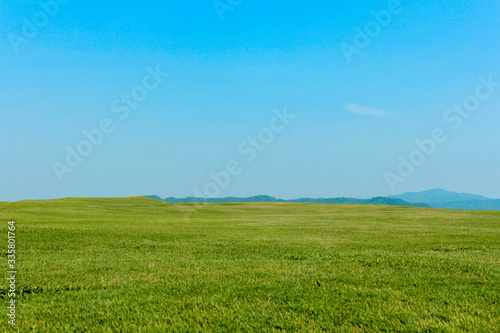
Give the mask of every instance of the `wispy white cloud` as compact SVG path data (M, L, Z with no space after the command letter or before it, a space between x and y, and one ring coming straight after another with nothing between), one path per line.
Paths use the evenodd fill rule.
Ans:
M346 103L344 107L346 110L352 113L376 116L381 116L381 117L393 115L390 112L383 110L377 108L360 106L356 104L352 103Z

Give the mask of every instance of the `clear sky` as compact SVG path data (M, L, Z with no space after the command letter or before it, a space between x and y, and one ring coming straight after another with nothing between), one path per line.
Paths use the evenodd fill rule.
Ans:
M0 2L0 201L90 196L127 196L153 194L162 196L192 196L197 192L220 196L243 196L266 194L282 198L351 196L361 198L436 188L500 198L500 72L500 4L499 0L345 1L199 0L167 1L21 1L7 0Z

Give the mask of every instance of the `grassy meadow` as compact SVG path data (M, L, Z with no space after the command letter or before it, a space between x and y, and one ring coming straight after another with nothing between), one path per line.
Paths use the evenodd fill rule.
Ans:
M3 319L0 325L2 331L41 332L396 332L500 332L500 212L445 210L388 206L287 203L267 203L171 204L143 197L108 199L69 199L0 203L0 228L3 235L4 273L7 277L7 221L16 220L17 282L16 325L13 330L7 322L7 279L2 282Z

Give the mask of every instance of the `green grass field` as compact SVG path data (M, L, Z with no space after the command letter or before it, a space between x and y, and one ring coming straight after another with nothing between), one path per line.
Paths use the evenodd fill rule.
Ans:
M194 209L193 204L168 204L158 200L137 197L118 199L70 199L0 203L0 218L5 259L3 266L7 272L7 221L16 220L17 270L17 316L15 330L26 332L357 332L496 332L500 331L500 212L460 211L384 206L279 203L211 204ZM2 282L3 312L1 330L11 331L7 316L7 281Z

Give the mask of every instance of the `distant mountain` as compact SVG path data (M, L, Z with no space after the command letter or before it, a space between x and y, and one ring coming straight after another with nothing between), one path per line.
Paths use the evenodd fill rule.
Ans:
M490 199L483 196L465 193L460 193L452 192L441 189L433 189L420 192L408 192L400 195L392 196L388 196L391 198L395 198L403 200L409 202L416 202L425 203L431 205L435 205L453 202L467 201L472 200L488 200Z
M361 204L386 205L420 207L429 207L449 209L480 210L500 210L500 200L492 199L482 196L473 194L452 192L441 189L433 189L420 192L409 192L399 195L384 197L376 197L369 199L345 198L346 197L334 198L301 198L288 200L280 199L266 195L260 195L248 197L201 198L199 197L189 197L181 198L169 197L162 199L156 195L148 195L149 198L161 200L170 203L206 202L211 203L242 202L281 202L314 203Z
M270 196L264 195L257 195L259 196L243 197L235 197L213 198L189 197L181 198L169 197L162 199L157 196L147 196L155 199L158 198L169 203L178 203L201 202L213 203L234 202L283 202L284 200L274 198Z
M428 207L431 206L421 203L410 203L397 198L377 197L369 199L343 198L302 198L290 200L277 199L271 196L262 195L247 197L235 197L213 198L188 197L182 198L166 197L168 198L162 199L156 195L146 196L153 199L160 199L166 202L173 203L205 202L212 203L235 202L285 202L308 203L330 203L353 204L393 205L398 206Z
M299 202L322 203L331 203L354 204L363 204L386 205L406 206L421 207L431 207L427 205L420 203L411 203L398 199L383 197L376 197L369 199L365 199L347 198L341 197L343 198L319 198L315 199L309 198L302 198L290 200L285 200L288 202Z
M394 196L390 196L390 198L399 199L413 203L417 202L426 204L436 208L456 209L477 210L500 210L500 200L491 199L483 196L473 194L452 192L441 189L434 189L420 192L410 192Z

